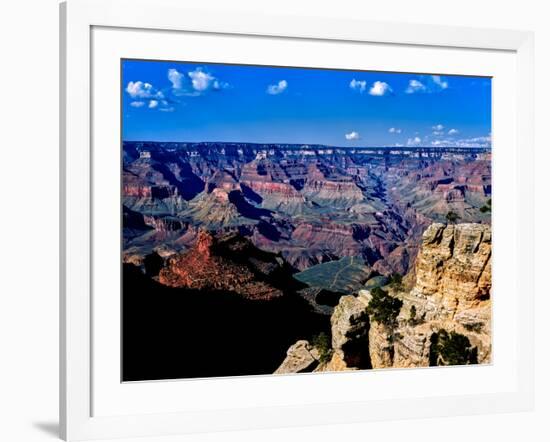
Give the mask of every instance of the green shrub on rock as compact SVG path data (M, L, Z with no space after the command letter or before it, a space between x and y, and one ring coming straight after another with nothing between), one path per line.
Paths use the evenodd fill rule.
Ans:
M430 355L429 354L430 366L453 365L460 365L477 364L477 347L472 347L470 341L466 336L452 331L449 333L445 330L440 330L431 336Z
M401 300L389 295L386 291L378 287L371 290L372 299L370 301L367 308L367 312L372 320L382 324L391 329L395 328L397 324L397 318L403 304Z
M324 363L328 363L332 357L332 353L331 342L329 337L326 333L322 332L312 338L312 345L316 348L319 353L319 362Z

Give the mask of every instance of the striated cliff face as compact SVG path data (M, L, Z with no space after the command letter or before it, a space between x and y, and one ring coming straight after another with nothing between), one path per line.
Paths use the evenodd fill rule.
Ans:
M386 288L376 293L377 299L373 304L374 291L360 290L356 296L350 295L342 296L331 317L332 357L330 361L316 367L314 371L337 371L353 369L403 367L424 367L432 365L456 365L476 363L484 364L491 362L491 229L489 225L477 224L447 225L436 223L429 226L423 235L415 266L416 280L411 290Z
M338 174L326 167L322 167L318 164L309 164L308 169L307 178L303 190L304 195L313 201L322 204L328 201L332 204L343 207L350 207L358 203L362 202L364 198L361 190L356 184L351 176Z
M491 229L489 225L475 224L464 224L454 225L432 224L425 232L416 264L416 283L412 290L403 296L403 307L399 317L400 331L404 337L396 342L394 365L399 367L418 366L426 366L430 364L429 358L430 346L433 341L433 334L440 330L457 333L466 337L477 350L477 363L489 363L491 356ZM415 318L411 320L411 308L415 313Z
M489 226L478 224L466 224L454 225L432 224L423 235L422 246L416 262L416 284L411 293L411 299L419 301L420 307L425 307L426 320L439 319L452 319L457 312L478 306L484 300L490 298L491 278L491 230Z

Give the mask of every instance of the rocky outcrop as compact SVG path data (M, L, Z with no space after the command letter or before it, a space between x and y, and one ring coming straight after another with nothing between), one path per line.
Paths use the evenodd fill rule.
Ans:
M364 330L369 328L368 317L366 314L366 307L368 303L363 297L357 297L350 295L340 297L340 301L331 318L332 346L334 350L338 351L351 343L359 337L364 337Z
M466 337L477 350L477 363L491 363L491 231L490 226L479 224L462 224L454 225L432 224L425 232L416 265L416 284L410 292L403 297L403 306L399 319L401 338L395 345L395 366L401 367L430 365L429 354L432 336L440 330L457 333ZM415 318L410 318L413 310Z
M370 326L369 319L366 309L369 301L363 296L354 297L356 296L347 295L340 298L340 302L335 308L331 318L331 328L333 356L330 362L331 369L364 368L371 368L370 357L368 353L368 334Z
M286 358L275 373L297 373L303 371L325 372L355 370L362 368L371 368L368 350L368 342L369 320L366 310L368 302L366 297L347 295L341 297L339 303L335 308L330 320L331 328L330 352L322 359L319 349L312 346L306 341L299 341L288 349Z
M373 294L368 290L360 290L357 296L342 296L331 317L332 347L332 357L329 362L319 365L315 371L336 371L365 368L418 367L441 364L491 363L491 230L489 226L480 224L461 224L455 225L433 224L424 233L415 268L416 282L410 291L384 292L384 296L398 298L397 309L392 320L380 322L380 318L373 314L372 306ZM452 342L454 353L438 354L445 342ZM462 358L455 353L461 349L464 353ZM441 344L441 335L447 340Z
M218 238L205 231L200 231L195 245L187 252L169 257L166 266L159 272L159 282L164 285L172 287L234 292L248 299L257 300L269 300L283 296L283 287L293 283L282 260L274 255L257 249L246 239L234 234L225 235Z
M378 369L381 368L388 368L393 365L394 351L390 341L390 334L386 326L372 320L368 335L369 341L369 355L371 362L372 368Z
M416 284L411 293L412 300L418 299L426 315L426 320L439 319L452 319L457 312L479 306L481 302L490 298L491 278L491 230L489 226L478 224L466 224L454 225L432 224L426 231L423 237L421 249L417 259L416 270Z
M358 370L358 367L351 367L347 365L342 356L342 352L333 352L331 359L327 363L321 364L313 371L318 372L330 372L347 371Z
M273 374L283 374L307 372L311 372L318 365L319 355L315 348L309 344L308 340L299 340L288 349L286 358Z
M191 219L196 224L200 221L203 227L208 227L231 226L243 221L241 216L235 205L230 202L229 197L229 193L221 188L215 188L209 193L204 192L200 194L189 204L189 208L184 214Z

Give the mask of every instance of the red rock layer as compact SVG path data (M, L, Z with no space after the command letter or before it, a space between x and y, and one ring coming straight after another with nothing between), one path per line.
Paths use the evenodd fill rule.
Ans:
M212 251L216 241L211 234L200 230L195 246L186 253L176 255L168 259L166 267L162 269L159 275L159 282L165 285L173 287L209 290L232 291L248 299L259 300L269 300L282 296L282 291L263 281L258 281L254 273L245 265L237 263L225 257L218 256Z

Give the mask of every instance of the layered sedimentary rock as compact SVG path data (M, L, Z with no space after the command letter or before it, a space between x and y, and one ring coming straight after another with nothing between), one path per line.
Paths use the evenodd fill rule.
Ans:
M431 225L424 233L415 268L416 281L412 289L407 291L389 289L385 296L397 297L402 303L393 318L380 323L369 308L374 297L369 290L360 290L356 296L342 296L331 317L332 347L332 358L328 363L320 364L315 371L335 371L364 368L417 367L441 364L472 363L491 363L491 228L482 224L469 224L447 225L435 223ZM451 359L438 353L437 341L442 336L454 345L449 352Z
M173 215L177 214L186 207L186 202L196 196L205 185L200 178L194 174L190 165L176 161L172 162L165 162L161 155L157 159L148 152L143 152L139 158L125 165L123 172L122 189L122 196L124 204L131 209L138 210L143 213L154 214L168 214Z
M417 259L416 269L417 275L416 284L411 293L412 297L425 301L426 320L448 318L452 318L455 313L478 305L484 300L489 298L491 285L491 230L489 226L480 224L466 224L454 225L432 224L423 235L422 246Z
M215 188L209 193L203 192L196 197L189 205L189 209L185 212L185 216L196 222L200 221L204 227L215 226L233 225L238 222L241 217L236 206L229 201L229 192L220 188Z
M339 174L335 173L326 167L322 167L318 164L311 164L308 166L307 177L302 193L308 198L320 204L325 204L329 201L332 206L350 207L364 200L363 194L361 190L356 184L351 176Z
M252 191L258 198L257 202L261 203L262 207L270 209L278 209L292 213L299 213L303 210L301 205L305 204L305 199L296 187L292 182L292 177L287 174L286 169L271 161L261 160L255 160L243 166L240 179L240 182ZM293 171L297 175L293 179L301 179L301 171Z
M200 231L195 246L185 253L173 255L168 259L166 264L159 274L159 282L165 286L217 291L227 291L234 292L248 299L261 300L268 300L283 296L283 291L280 287L288 276L282 261L274 255L257 249L247 240L237 235L230 234L218 238L205 231Z
M429 349L432 335L439 330L458 333L466 337L477 350L477 362L482 363L490 363L491 356L491 227L480 224L465 224L453 225L433 224L425 232L416 265L416 283L411 292L403 296L403 307L399 319L399 331L404 337L396 342L394 365L399 367L429 365ZM411 319L411 308L415 317Z
M238 143L173 143L125 142L123 146L123 204L129 209L149 218L154 231L125 228L125 247L144 255L163 244L180 251L177 241L188 230L203 227L219 231L238 229L261 249L281 254L296 270L303 270L322 263L348 256L362 256L375 270L384 275L409 272L416 256L421 233L430 222L444 220L451 209L461 216L460 221L488 222L491 214L479 210L490 198L490 154L485 150L439 148L435 149L342 149L325 146L261 145ZM176 231L178 218L183 228Z
M443 221L448 211L455 211L463 222L491 221L488 213L480 213L478 209L491 197L491 166L489 157L476 161L461 162L445 160L433 163L426 163L420 171L414 162L407 162L400 165L392 175L391 170L388 179L390 191L390 196L398 202L413 208L423 215L437 221Z

